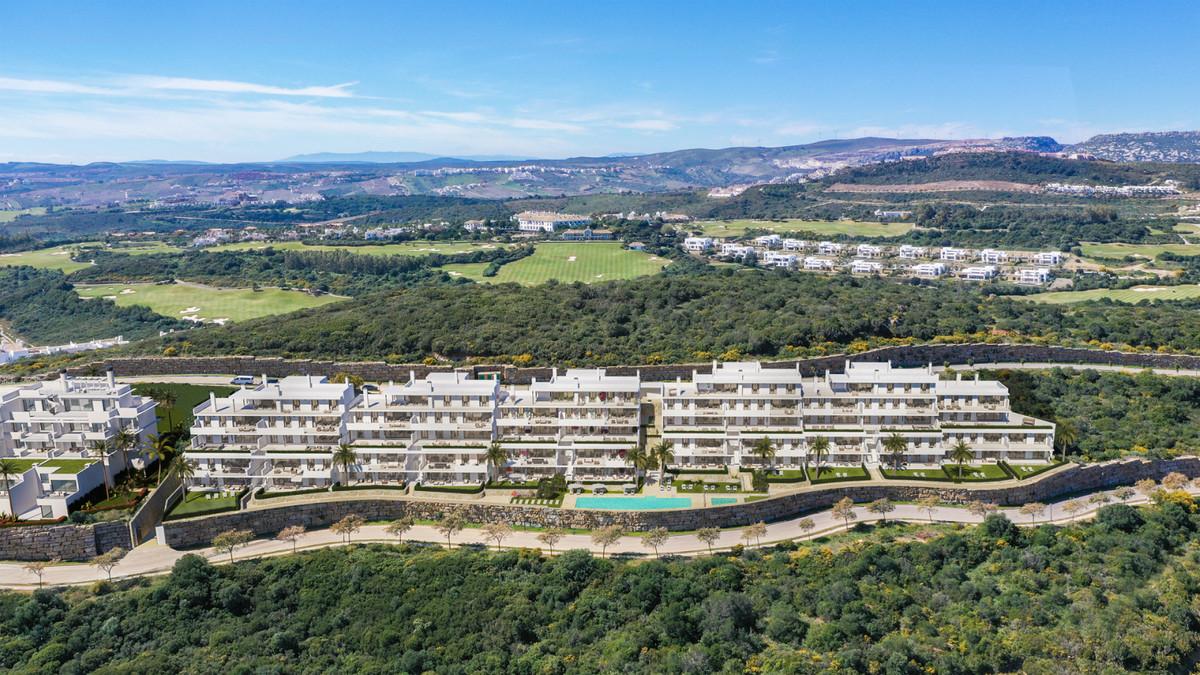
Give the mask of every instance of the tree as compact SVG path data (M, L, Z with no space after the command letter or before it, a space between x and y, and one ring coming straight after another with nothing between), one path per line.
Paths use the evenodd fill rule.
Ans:
M1153 496L1159 489L1158 484L1152 479L1147 478L1136 481L1134 486L1136 490L1148 498Z
M1123 486L1118 488L1113 492L1114 496L1122 502L1125 502L1135 494L1135 490L1128 486Z
M51 561L33 561L26 563L23 567L25 570L37 576L39 588L43 586L43 576L46 568L52 564L59 562L57 558Z
M366 381L361 376L349 373L345 371L339 371L330 378L330 382L339 383L349 383L357 390L361 390Z
M385 531L388 534L397 537L398 543L402 543L403 535L410 531L415 526L415 519L411 516L405 516L391 522L386 526Z
M905 455L908 448L908 444L906 439L898 433L894 432L883 441L883 449L891 456L893 468L897 470L901 469L903 465Z
M1064 419L1057 419L1054 435L1054 445L1060 452L1060 457L1061 461L1065 461L1067 451L1074 446L1078 439L1078 431L1074 424Z
M808 454L812 456L815 467L815 474L814 478L820 479L821 466L823 459L829 455L830 443L826 437L822 436L816 436L809 445L809 450Z
M1088 499L1088 503L1093 504L1102 505L1111 502L1112 498L1109 494L1101 492L1090 495Z
M658 527L644 533L642 537L643 544L654 549L656 558L658 554L659 547L667 541L669 537L669 532L664 527Z
M926 511L930 522L933 522L933 511L940 506L941 502L940 498L935 494L928 494L918 498L916 503L918 507Z
M650 463L649 453L640 446L636 444L626 452L625 460L635 469L634 474L636 479L638 471L644 471L649 467Z
M650 457L653 464L659 471L659 476L660 480L670 464L674 459L673 450L673 445L668 441L664 440L653 447L650 452Z
M486 539L496 542L497 551L499 551L502 541L512 534L512 527L506 523L499 522L495 523L490 523L484 526L483 531Z
M1186 475L1179 472L1172 472L1164 476L1161 482L1163 487L1173 491L1182 489L1188 485L1189 481Z
M182 489L182 496L186 501L186 493L188 481L194 477L196 472L196 467L186 457L184 453L179 453L175 458L168 469L168 475L176 478L180 481Z
M1073 521L1078 513L1085 509L1084 504L1078 500L1072 500L1067 502L1063 505L1063 509L1070 515L1070 520Z
M834 517L839 518L843 520L847 529L849 529L851 521L858 518L854 511L854 502L848 497L844 497L832 507L831 512Z
M168 422L168 427L174 426L172 413L177 401L176 395L173 390L156 387L144 391L144 395L155 401L158 405L166 411Z
M557 527L550 527L541 532L537 535L537 539L542 543L548 546L551 556L554 552L554 547L565 535L565 531Z
M11 477L23 473L21 466L14 458L0 458L0 476L2 476L5 490L8 499L9 513L14 521L20 516L16 512L11 490Z
M1019 511L1022 515L1026 515L1030 517L1031 523L1035 523L1037 518L1045 512L1046 508L1045 504L1037 502L1030 502L1021 506Z
M493 475L493 480L498 480L503 466L509 459L509 450L502 444L497 442L493 442L486 448L485 461L489 469L489 475Z
M960 438L952 447L948 455L948 459L958 464L958 477L960 481L963 476L964 463L974 460L974 454L965 440Z
M116 567L124 556L126 552L122 547L115 547L107 552L94 557L91 562L92 565L103 571L107 574L107 579L111 581L112 570Z
M139 444L140 438L136 431L130 427L120 429L114 436L113 441L114 445L122 454L123 467L126 472L130 471L131 467L129 459L129 451Z
M768 437L764 436L756 441L752 447L752 454L763 462L769 470L773 468L773 463L777 453L777 450Z
M710 555L712 554L713 544L720 538L720 529L713 527L706 527L704 528L700 528L696 531L695 535L697 539L703 542L707 545Z
M452 511L443 515L437 526L439 532L446 536L447 542L447 547L451 547L451 540L452 536L463 530L465 526L465 519L462 514L456 511Z
M165 462L175 451L175 447L172 439L168 436L153 435L149 439L149 444L147 448L147 453L150 459L154 460L157 466L157 478L156 483L161 483L162 477L162 467Z
M968 512L982 519L991 513L997 510L998 508L995 504L987 503L978 500L974 500L967 504Z
M352 535L360 530L366 521L360 516L356 514L348 514L330 527L331 531L343 537L343 542L350 543Z
M797 523L797 527L807 536L816 526L815 522L812 518L806 517L801 519Z
M111 478L109 474L108 457L109 446L107 442L103 440L96 440L91 443L89 447L92 455L100 459L102 465L102 469L104 481L105 497L106 500L110 498L110 484Z
M869 512L879 515L882 522L886 522L886 518L887 514L895 510L895 505L887 498L880 498L869 503L866 507Z
M593 532L592 539L595 544L601 546L602 550L602 558L606 553L607 547L618 542L624 534L623 530L619 525L613 524L604 527Z
M767 527L765 522L760 521L744 528L742 538L749 543L752 539L759 545L761 545L761 540L767 533Z
M338 446L333 455L333 463L341 465L343 474L345 475L346 484L349 485L351 480L350 465L357 463L357 456L353 447L348 444L343 443Z
M253 538L253 533L249 530L228 530L217 535L213 538L212 543L213 548L222 553L228 553L230 557L230 561L233 562L233 554L235 550L249 543Z
M302 525L294 525L283 528L277 535L276 539L282 541L290 541L293 545L293 551L295 554L298 550L298 539L305 534L306 528Z

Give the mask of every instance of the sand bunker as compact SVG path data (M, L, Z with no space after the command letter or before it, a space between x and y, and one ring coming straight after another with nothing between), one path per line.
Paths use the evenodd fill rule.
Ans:
M576 256L569 256L567 260L569 262L575 262L576 260Z
M127 288L120 291L121 296L122 295L127 295L136 293L135 289Z
M180 311L181 314L194 314L200 311L200 307L193 306L186 309Z
M1135 287L1130 290L1136 292L1157 292L1169 290L1165 287Z

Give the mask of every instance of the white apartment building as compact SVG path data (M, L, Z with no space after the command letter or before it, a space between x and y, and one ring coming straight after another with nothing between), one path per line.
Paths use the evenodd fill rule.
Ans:
M989 249L984 249L978 252L978 260L986 264L994 265L1006 263L1009 257L1007 252L1001 250Z
M808 246L808 242L804 240L800 240L791 238L784 238L781 243L782 247L784 251L804 251Z
M883 247L877 245L867 244L859 244L856 249L856 256L862 258L878 258L883 256Z
M915 275L922 278L935 278L943 276L947 273L947 266L939 262L937 263L921 263L914 265L910 268Z
M1033 257L1033 261L1038 265L1043 266L1056 266L1061 264L1063 260L1063 253L1056 251L1037 252Z
M769 234L755 237L754 241L756 245L767 248L777 248L781 246L782 238L779 234Z
M809 256L805 257L803 266L805 270L830 270L834 269L834 261L830 259Z
M685 250L691 253L704 253L712 249L714 245L714 238L706 237L686 237L683 246Z
M512 220L516 222L519 230L525 232L553 232L557 229L566 228L581 228L587 226L591 221L590 216L539 211L524 211L512 216Z
M1041 285L1049 282L1053 277L1050 268L1041 267L1039 268L1022 268L1017 270L1015 274L1015 279L1018 284L1025 285Z
M214 488L263 486L278 490L323 486L340 477L344 483L347 479L333 463L333 450L349 440L346 425L350 409L358 399L349 383L331 383L322 377L300 375L286 377L273 384L264 376L255 388L244 387L224 398L212 396L194 409L194 421L191 428L192 444L186 455L196 464L194 485Z
M117 383L111 369L104 377L71 377L64 372L56 379L17 387L0 394L0 456L10 458L22 469L19 475L9 476L14 508L18 517L27 519L66 517L71 505L105 483L114 484L114 477L127 468L125 461L127 455L132 466L143 460L142 449L156 430L155 402L135 395L129 385ZM114 437L122 430L131 431L137 440L125 453L113 446ZM104 452L93 449L94 445L101 442L109 444ZM8 511L7 499L0 499L0 510Z
M496 426L496 439L510 451L510 460L504 471L505 479L524 482L563 472L571 480L629 481L635 479L632 467L625 460L626 452L639 443L641 421L640 408L640 378L636 376L612 376L602 369L570 369L561 374L555 369L549 381L534 381L527 387L514 387L502 390Z
M822 255L837 255L841 253L844 247L840 243L825 241L821 241L817 247L817 252Z
M923 247L919 247L905 244L900 246L897 250L898 257L905 259L916 259L926 257L927 253L927 249Z
M850 272L857 274L877 274L883 272L883 265L879 262L871 260L854 260L849 264Z
M763 253L761 261L764 265L775 267L787 268L797 266L799 258L796 254L790 253L783 253L772 251L768 251Z
M979 266L967 267L961 270L961 275L963 279L971 281L986 281L995 278L997 274L997 267L990 265L985 266Z
M720 255L725 257L734 258L739 258L744 257L747 253L754 252L755 249L751 246L735 243L737 242L723 242L720 247Z
M952 262L960 262L969 260L970 256L970 252L965 249L950 247L942 247L939 252L939 259L943 261Z

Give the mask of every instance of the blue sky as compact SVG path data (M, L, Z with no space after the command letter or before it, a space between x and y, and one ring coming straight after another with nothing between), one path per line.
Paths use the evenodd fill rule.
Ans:
M222 161L272 160L304 152L381 150L552 157L739 145L782 145L865 135L953 138L1042 133L1073 142L1103 132L1200 128L1200 2L788 2L774 3L660 2L264 2L234 2L9 2L0 13L0 161L78 162L159 158Z

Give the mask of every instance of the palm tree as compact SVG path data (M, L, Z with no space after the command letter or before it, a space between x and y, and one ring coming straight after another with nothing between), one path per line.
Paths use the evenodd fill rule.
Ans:
M891 457L894 469L898 470L902 468L904 457L908 447L906 439L897 433L894 432L885 439L882 444L883 448Z
M637 471L644 470L649 466L650 460L650 456L641 446L635 445L627 451L625 459L634 469L635 483L637 476Z
M110 498L109 486L110 480L108 462L108 456L109 446L107 442L102 440L92 441L90 447L91 453L101 460L104 477L105 496L106 500Z
M752 448L752 453L766 464L769 471L773 467L773 461L777 453L776 449L768 437L764 436L755 442Z
M186 495L187 481L195 476L196 470L195 466L186 457L184 453L179 453L175 458L168 469L168 476L172 476L180 481L182 488L182 497L186 501Z
M0 458L0 473L3 477L3 481L8 500L9 512L14 521L18 518L11 493L10 477L22 473L20 465L14 458Z
M157 468L157 479L156 483L161 483L162 475L162 466L169 456L175 452L175 448L174 444L169 436L164 436L154 435L149 438L149 445L147 451L148 457L155 461Z
M963 476L963 467L965 463L974 459L973 452L965 440L960 438L952 447L948 455L948 459L958 464L958 469L959 479L961 480Z
M122 453L123 468L127 473L130 469L129 454L129 450L133 448L139 444L140 440L139 436L136 431L129 427L117 431L112 440L114 446Z
M1065 461L1066 452L1070 448L1078 441L1078 429L1068 420L1056 420L1054 443L1060 452L1061 461Z
M174 407L177 402L177 398L174 392L170 390L162 388L155 388L144 391L144 395L155 401L159 406L165 410L168 422L168 428L174 427L172 412Z
M351 476L349 467L357 461L357 457L353 447L344 443L338 446L333 455L333 462L336 464L341 464L344 473L346 477L346 483L348 486Z
M670 462L674 461L673 450L673 445L669 442L664 440L653 447L650 452L649 456L653 466L657 467L659 471L659 477L660 483Z
M815 466L815 478L819 478L823 459L828 456L829 452L830 444L829 440L823 436L816 436L809 445L809 453L813 458Z
M494 480L498 480L500 476L500 472L503 465L509 460L509 451L501 444L497 442L492 442L487 448L485 455L486 464L495 470Z

